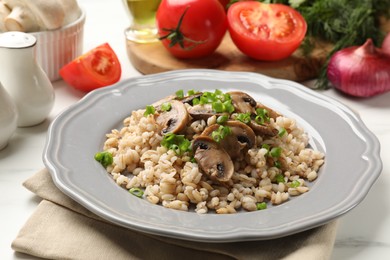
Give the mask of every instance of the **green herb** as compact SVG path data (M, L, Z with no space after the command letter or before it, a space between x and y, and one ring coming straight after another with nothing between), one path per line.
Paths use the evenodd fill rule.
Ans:
M271 156L276 158L281 156L282 150L282 148L278 147L274 147L269 151L271 152L269 152Z
M263 108L257 108L256 111L256 115L255 120L258 124L262 124L266 123L270 121L270 119L269 115L268 110L267 110Z
M210 104L212 105L212 109L217 113L231 113L234 111L234 107L230 96L228 93L223 93L220 89L219 91L218 89L213 92L205 92L200 96L199 101L195 101L195 99L193 100L193 104L199 104L201 105Z
M306 0L295 7L304 17L308 25L307 36L302 44L302 48L305 53L310 53L313 48L313 38L328 41L335 45L328 55L327 59L320 72L316 87L319 89L324 89L328 88L328 81L326 73L327 65L331 56L337 51L350 46L361 46L369 37L373 40L376 46L380 46L384 36L383 32L380 31L378 17L383 16L390 17L390 0L363 0L359 1L343 0Z
M285 181L284 176L281 174L277 174L275 177L275 181L278 183L284 183Z
M262 148L267 150L266 156L268 154L270 149L270 145L268 144L262 144L261 148L262 146Z
M145 117L149 115L153 115L155 112L155 108L151 105L147 105L149 106L146 106L144 114L143 114Z
M237 113L236 120L240 121L245 124L249 124L251 121L251 114L249 113L239 113L238 115Z
M227 115L222 115L218 117L216 121L218 124L223 124L227 122L229 118Z
M281 162L279 161L275 161L274 164L274 166L280 169L282 166Z
M299 187L301 184L298 180L295 180L291 182L290 187L293 188Z
M278 132L278 136L281 137L283 137L287 132L285 128L283 127L281 127Z
M130 189L129 192L130 193L135 196L139 198L143 198L142 197L144 193L143 190L139 189L139 188L134 187Z
M175 153L181 155L191 149L191 142L182 135L177 135L173 133L169 133L165 135L164 136L161 142L162 146L167 148L168 149L175 151Z
M227 136L231 134L231 128L227 126L220 125L218 129L213 131L211 135L214 141L219 142L225 138Z
M176 96L176 97L180 99L184 98L184 91L182 90L178 90L178 92L177 90L175 94Z
M170 111L172 107L171 103L167 102L165 104L164 102L161 106L161 110L164 111Z
M256 203L256 206L257 210L263 210L267 208L267 206L266 202L259 202L261 203Z
M111 153L109 152L103 151L105 152L100 152L96 153L94 157L96 161L97 161L102 164L103 167L105 168L113 163L113 157Z

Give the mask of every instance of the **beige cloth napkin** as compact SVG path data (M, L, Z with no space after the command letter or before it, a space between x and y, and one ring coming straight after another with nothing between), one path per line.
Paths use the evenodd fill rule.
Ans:
M272 240L229 243L206 243L186 241L144 234L130 230L111 224L92 213L59 191L54 184L48 171L44 169L25 181L22 185L43 199L37 209L21 229L12 244L12 248L16 251L43 258L56 259L188 259L292 259L329 259L333 248L337 227L337 220L323 226L290 236Z

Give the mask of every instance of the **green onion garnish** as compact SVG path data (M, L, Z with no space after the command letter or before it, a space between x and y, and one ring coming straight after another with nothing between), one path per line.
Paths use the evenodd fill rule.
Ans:
M297 180L295 180L291 182L290 187L292 188L296 188L300 186L302 184Z
M175 151L175 153L180 155L184 153L185 152L190 151L191 147L191 142L182 135L177 135L173 133L169 133L165 135L164 136L161 142L162 146L167 148L168 149Z
M139 198L143 198L142 197L144 193L143 190L139 189L139 188L134 187L130 189L129 192L130 193L135 196Z
M222 115L218 117L216 121L218 124L222 124L227 122L229 118L227 115Z
M212 132L211 138L212 137L214 141L219 142L225 138L227 136L231 134L231 128L227 126L220 125L218 129Z
M164 111L170 111L172 107L171 103L167 102L165 104L164 102L161 106L161 110Z
M236 118L237 120L243 122L241 123L249 124L251 120L251 116L250 113L241 113L237 114Z
M283 137L287 132L285 128L283 127L281 127L278 132L278 136L281 137Z
M267 110L263 108L257 108L256 110L256 114L255 121L260 124L263 124L270 121L270 118L268 114L268 110Z
M179 91L175 91L177 92L175 93L177 98L181 99L184 98L184 91L182 90L177 90Z
M267 206L266 202L259 202L261 203L256 203L256 206L257 210L263 210L267 208Z
M281 156L282 150L282 148L278 147L274 147L270 150L270 154L271 156L276 158Z
M151 105L147 105L149 106L146 106L144 114L145 117L149 115L153 115L155 112L155 108Z
M105 152L100 152L96 153L94 157L96 161L97 161L102 164L103 167L105 168L113 163L113 157L111 153L109 152L103 151Z
M285 181L284 176L281 174L277 174L275 177L275 181L278 183L284 183Z

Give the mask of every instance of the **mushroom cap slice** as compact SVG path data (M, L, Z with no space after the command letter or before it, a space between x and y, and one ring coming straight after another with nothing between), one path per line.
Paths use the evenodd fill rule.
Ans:
M215 115L218 116L222 115L222 113L216 113L213 109L211 104L202 104L204 105L197 104L199 105L195 105L188 108L188 112L191 116L193 118L196 120L206 120L210 117Z
M224 183L228 182L231 178L233 174L234 170L234 166L232 160L227 152L211 138L208 136L199 136L194 140L193 145L193 150L195 150L195 154L194 157L203 173L204 173L210 177L210 179L215 180L219 182Z
M255 110L257 103L251 96L246 93L238 91L237 91L228 92L232 100L232 103L237 113L255 113Z
M269 124L258 124L255 120L251 120L249 124L249 125L257 135L263 136L267 136L272 137L277 135L278 134L278 130Z
M175 100L171 100L167 102L170 103L171 107L170 111L162 111L161 108L162 104L156 107L158 114L156 121L162 128L162 134L171 133L177 133L181 132L189 121L189 116L187 110L185 106L182 102Z
M242 150L246 147L251 149L256 143L256 136L253 130L247 125L239 121L230 120L223 124L231 129L231 134L227 136L222 140L221 139L220 144L233 160L239 158L243 156ZM218 129L220 125L215 124L206 128L201 135L212 136L212 132Z

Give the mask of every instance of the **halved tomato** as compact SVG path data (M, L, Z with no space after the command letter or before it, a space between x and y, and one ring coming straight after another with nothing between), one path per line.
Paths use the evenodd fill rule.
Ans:
M273 61L283 59L291 55L300 45L305 36L307 29L307 23L301 14L294 9L286 5L280 4L267 4L254 1L236 2L228 8L228 18L229 32L234 43L243 53L257 60Z
M110 85L116 83L121 78L121 66L117 56L108 43L104 43L77 58L61 68L59 72L65 82L77 89L88 92L94 89Z

